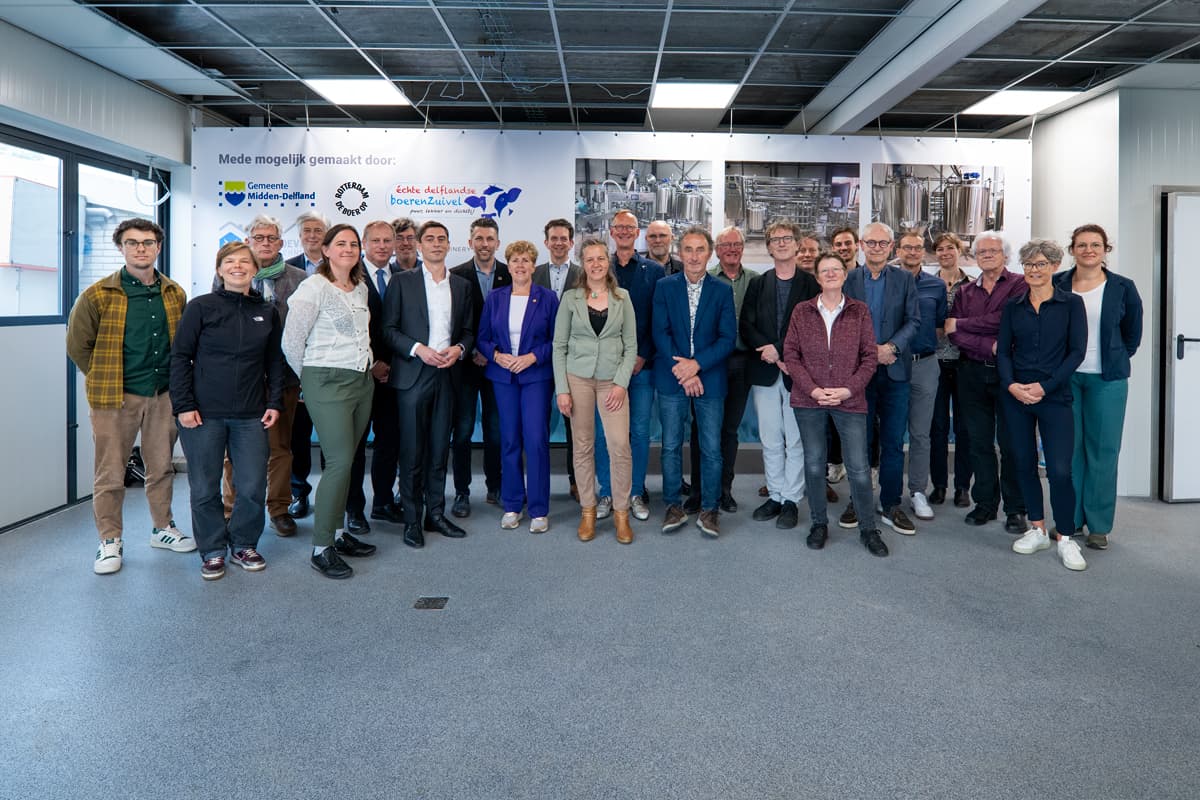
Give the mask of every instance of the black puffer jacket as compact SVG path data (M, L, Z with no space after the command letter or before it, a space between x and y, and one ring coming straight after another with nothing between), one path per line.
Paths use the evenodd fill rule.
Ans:
M171 358L170 391L174 415L199 410L202 419L237 418L260 418L268 408L281 410L285 370L280 344L282 326L277 310L256 291L245 295L229 292L222 288L193 299L185 307L174 338Z

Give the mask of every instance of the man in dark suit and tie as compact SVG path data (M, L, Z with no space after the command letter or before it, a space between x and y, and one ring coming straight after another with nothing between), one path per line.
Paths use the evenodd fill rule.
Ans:
M404 542L413 547L424 546L423 530L458 539L466 533L444 516L446 467L453 419L454 398L463 358L474 349L476 312L474 308L470 281L447 271L444 261L450 247L448 229L438 221L425 221L417 235L423 259L423 266L392 275L384 303L384 337L393 354L388 383L396 392L400 435L405 444L400 453L400 492L405 524Z
M394 502L400 442L395 392L388 384L392 352L383 333L383 304L391 278L401 270L391 257L395 249L393 225L390 221L376 220L364 226L362 238L367 276L371 344L375 360L371 370L375 381L371 420L374 442L371 472L373 492L371 519L398 524L404 522L401 512ZM365 433L352 469L351 497L362 498L363 463L359 459L365 457Z
M736 345L737 325L732 287L709 275L706 268L714 250L709 230L696 225L685 232L678 245L684 271L659 280L655 286L651 324L656 356L654 376L659 398L662 432L661 454L664 502L667 506L663 527L664 534L677 530L689 519L679 503L682 474L682 446L693 411L696 415L702 462L702 499L698 525L705 536L719 536L718 507L721 488L721 453L720 438L727 385L727 360Z
M487 360L477 352L470 352L462 368L462 376L455 402L452 448L455 497L452 512L454 516L464 518L470 515L471 444L476 418L477 403L482 406L482 422L486 500L490 504L499 504L501 463L499 418L491 382L483 375ZM482 217L471 222L469 243L475 257L451 269L452 273L468 281L473 301L472 336L477 332L484 300L490 291L512 284L507 266L496 258L500 244L498 223L492 218Z
M900 505L905 457L903 439L907 428L910 382L912 370L912 343L921 323L916 286L912 274L903 269L886 265L894 244L894 235L890 226L877 222L865 227L860 242L865 258L865 268L851 271L842 289L846 296L865 302L870 311L878 346L878 368L867 388L868 423L878 415L880 459L879 478L879 501L883 511L881 519L899 533L913 535L917 530ZM852 500L838 522L843 527L858 527Z

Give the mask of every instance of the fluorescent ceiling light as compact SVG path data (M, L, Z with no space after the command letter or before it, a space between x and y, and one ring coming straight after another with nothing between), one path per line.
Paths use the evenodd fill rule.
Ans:
M960 113L968 115L1009 115L1028 116L1039 112L1079 94L1075 91L1051 90L1004 90L994 94L966 109Z
M653 88L650 103L650 108L663 109L724 109L729 105L738 87L736 83L716 83L676 82L674 83L656 83Z
M332 103L343 106L407 106L411 104L403 93L392 81L381 78L357 78L355 79L316 79L304 81L309 87Z

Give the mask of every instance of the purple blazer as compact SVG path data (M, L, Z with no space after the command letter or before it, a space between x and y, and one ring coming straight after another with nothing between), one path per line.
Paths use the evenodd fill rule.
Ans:
M555 322L559 301L553 290L535 284L531 286L530 295L521 329L521 337L518 349L514 350L510 341L509 315L512 286L495 289L485 298L475 348L489 360L484 371L487 378L497 383L516 383L527 384L543 381L553 381L553 342ZM517 374L499 366L493 358L496 352L520 355L531 353L538 359L534 365Z

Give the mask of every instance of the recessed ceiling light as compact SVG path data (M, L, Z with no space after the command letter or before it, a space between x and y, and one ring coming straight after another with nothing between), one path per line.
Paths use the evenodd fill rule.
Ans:
M728 83L670 82L668 83L656 83L653 88L650 103L650 108L665 109L724 109L729 105L739 84Z
M1034 114L1079 94L1075 91L1053 90L1014 90L997 92L966 109L961 113L967 115L1013 115L1026 116Z
M334 104L344 106L407 106L411 104L403 93L392 81L381 78L357 78L355 79L314 79L304 81L308 86Z

